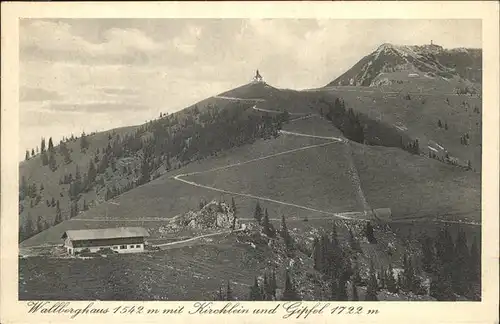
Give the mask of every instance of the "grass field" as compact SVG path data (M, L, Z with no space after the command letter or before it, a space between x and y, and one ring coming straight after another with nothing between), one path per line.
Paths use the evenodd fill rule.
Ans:
M347 161L343 144L335 143L327 146L313 148L306 150L276 157L269 159L234 167L229 169L194 175L186 177L187 180L206 185L231 191L266 197L277 200L301 205L329 212L356 211L363 208L357 204L356 192L347 173Z
M149 253L122 255L84 259L79 258L31 257L19 259L20 269L19 291L21 300L37 299L92 300L211 300L219 287L225 287L229 279L235 297L239 299L246 298L254 276L261 276L265 269L276 269L279 290L284 286L283 275L284 267L289 261L280 250L279 244L270 245L259 235L251 231L245 233L225 235L184 247ZM375 227L376 244L370 244L363 238L361 222L337 221L337 232L340 244L347 246L349 241L347 228L351 228L361 245L362 253L357 258L357 263L361 268L361 275L366 278L369 261L373 261L376 269L386 268L390 262L395 269L401 268L403 251L413 251L417 246L415 239L423 232L432 236L436 234L439 227L431 224L402 224L393 231ZM314 283L317 276L312 268L311 248L313 238L323 232L328 233L332 227L331 220L324 219L307 221L289 221L288 226L291 234L299 248L295 253L293 265L294 277L300 292L305 300L327 300L329 292L318 282ZM382 290L379 294L379 300L407 300L408 296L400 294L395 295ZM391 241L398 248L391 254L387 254L387 246ZM433 300L427 296L413 297L412 300ZM360 298L363 298L366 288L358 286ZM414 240L408 237L408 229L412 231ZM274 222L277 229L279 223Z
M257 247L252 247L247 241L256 241L245 235L230 235L204 244L151 253L111 256L104 258L98 257L91 259L70 259L31 257L20 260L20 299L58 299L141 300L210 300L219 287L225 287L229 279L235 295L241 297L247 295L254 276L259 276L264 269L278 267L278 284L283 285L282 271L277 265L272 249L267 244L257 243ZM43 275L44 281L40 280Z
M417 86L405 86L405 90L389 88L383 91L379 88L355 87L336 87L320 92L328 96L339 97L345 100L347 107L363 113L375 120L379 119L390 125L397 125L406 128L404 132L412 138L418 138L420 142L420 147L423 153L427 155L429 143L436 142L445 147L451 155L457 157L462 161L470 160L475 171L481 171L481 139L482 133L481 123L482 113L473 112L475 106L482 112L482 102L480 98L453 94L451 89L449 89L450 94L436 91L431 88L427 92L421 93L417 90ZM470 141L468 145L462 145L459 138L466 133L469 133ZM438 120L442 120L443 128L438 128ZM409 92L411 100L404 98ZM444 123L448 124L448 130L444 129Z
M432 217L453 213L458 210L466 215L458 215L462 220L480 221L480 177L477 173L465 171L429 158L415 156L398 149L377 147L366 147L353 143L354 161L360 177L363 190L372 208L391 207L394 217L409 215L428 215ZM448 219L454 220L452 214Z

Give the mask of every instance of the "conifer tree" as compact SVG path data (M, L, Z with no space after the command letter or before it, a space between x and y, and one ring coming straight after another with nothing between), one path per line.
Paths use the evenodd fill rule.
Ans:
M372 261L370 261L370 277L368 281L367 291L366 292L365 301L376 301L378 300L377 293L378 289L378 285L376 276L374 266Z
M48 146L48 151L51 152L54 150L53 141L52 143L52 139L50 136Z
M474 281L479 282L481 278L481 257L480 250L477 238L475 237L474 236L473 242L471 246L470 252L469 265L470 278Z
M332 230L332 243L333 243L335 247L339 246L338 238L337 233L337 225L335 221L333 221Z
M257 220L258 224L261 224L262 220L262 210L260 206L259 202L257 202L254 213L254 218Z
M267 273L264 273L263 283L262 288L262 292L263 300L272 300L271 296L272 296L270 279L267 275Z
M358 291L355 283L353 281L351 284L352 291L351 298L352 301L359 301Z
M318 238L316 238L318 237L314 238L313 247L313 253L314 269L315 269L321 272L323 271L322 256L322 247L320 246L320 242Z
M300 300L300 298L293 283L288 268L285 273L285 285L282 300L287 301L296 301Z
M374 232L373 227L370 222L367 222L366 226L365 227L365 235L369 243L374 244L372 243L376 243L376 240L374 236Z
M89 188L93 185L97 176L97 171L93 162L90 159L89 167L89 171L88 169L87 176L88 184Z
M270 288L271 294L274 299L276 298L276 291L277 287L276 274L275 270L273 269L271 273L270 282Z
M41 143L41 153L45 152L45 140L42 136Z
M433 272L434 271L434 267L436 260L433 243L432 244L432 239L428 236L426 236L423 241L422 247L422 251L423 255L422 258L423 270L429 273Z
M234 198L233 196L231 199L231 209L234 214L236 214L237 210L237 209Z
M228 279L227 283L226 294L226 300L228 301L232 301L233 299L232 293L232 289L230 285L230 281Z
M47 155L46 151L43 151L41 155L42 163L43 167L44 166L49 164L49 159Z
M254 279L254 284L250 288L249 300L254 301L256 301L261 300L260 291L260 289L257 278L256 276Z
M349 244L352 250L356 252L361 252L361 247L358 241L355 237L351 228L349 228Z
M344 278L340 277L338 280L337 293L337 299L335 300L342 301L348 301L347 289L346 284L347 286L347 283Z
M36 223L36 228L35 233L39 233L44 230L44 226L42 217L38 215Z
M455 248L455 253L454 264L452 268L452 274L453 288L455 292L462 295L466 293L469 289L468 285L470 281L470 277L469 268L468 264L470 259L469 252L466 235L464 231L460 228L456 241Z
M224 301L225 299L225 297L222 290L222 287L219 287L218 294L217 292L216 300L220 301Z
M33 148L31 151L31 156L34 157L35 156L35 152Z
M29 160L30 156L29 154L29 150L26 150L25 159L25 160Z
M53 150L52 150L48 152L50 156L48 164L49 164L49 168L53 171L55 171L57 168L55 157L55 154Z
M288 250L292 250L293 248L293 240L289 233L288 229L286 224L284 215L282 215L281 226L280 232L280 236L284 239L285 245Z
M59 200L57 200L56 207L56 214L54 222L54 225L56 225L62 222L62 216L60 207Z
M337 279L333 276L331 276L330 281L330 300L332 301L336 301L338 300L339 292L338 293L339 288Z
M23 229L23 231L24 239L28 238L32 236L33 236L33 226L32 219L30 213L28 213L27 218L26 216L25 223Z
M392 293L396 293L398 292L396 278L395 280L392 264L389 264L388 269L385 276L386 286L388 291Z
M265 209L264 217L262 221L262 225L263 233L269 237L274 237L275 235L275 230L269 219L269 215L267 209Z
M451 273L447 271L443 268L441 268L438 273L436 277L431 281L430 291L430 295L440 301L453 301L457 299L453 291Z

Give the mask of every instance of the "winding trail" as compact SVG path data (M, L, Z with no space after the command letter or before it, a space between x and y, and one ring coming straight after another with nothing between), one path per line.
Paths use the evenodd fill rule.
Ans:
M348 143L345 139L338 137L319 136L315 135L280 130L280 134L287 135L330 140L326 143L313 145L290 150L261 157L242 162L235 163L220 167L214 168L208 170L189 173L176 175L171 178L186 184L222 193L250 198L279 204L293 207L313 212L327 215L343 219L356 220L364 220L359 218L346 216L346 212L338 213L330 212L292 203L277 200L266 197L232 191L204 185L184 179L183 177L199 174L223 170L242 165L271 158L282 155L289 154L313 148L325 146L337 143ZM255 104L252 109L260 111L276 113L283 113L279 111L257 108ZM304 118L310 118L312 114L294 113L294 115L301 116ZM216 96L216 98L234 100L239 100L239 98L230 97ZM264 99L244 99L242 100L264 101Z
M219 192L229 194L276 203L327 215L343 219L354 220L361 220L368 221L371 219L345 216L348 214L359 215L359 212L352 212L334 213L320 210L309 207L281 201L264 197L221 189L200 184L181 178L187 176L221 170L274 157L281 155L288 154L315 147L325 146L335 143L343 143L348 145L349 152L352 153L350 148L349 141L345 139L337 137L333 137L319 136L308 134L280 130L280 134L324 139L333 141L327 143L299 148L258 158L243 162L236 163L208 170L184 174L180 174L171 178L190 185ZM358 197L365 210L361 213L366 217L368 213L371 209L362 190L361 183L357 170L351 157L349 165L349 173L354 185L357 190ZM470 222L462 222L433 219L428 221L443 223L451 223L464 224L476 226L481 226L481 224ZM248 99L232 97L217 96L214 98L233 100L254 101L261 102L266 99ZM317 115L308 113L293 113L293 115L303 116L294 120L310 118ZM260 111L275 113L283 113L279 111L258 108L254 105L252 109ZM315 89L311 89L307 91L318 91ZM405 219L404 222L412 220L410 219ZM394 220L394 223L402 221Z
M245 230L245 227L244 227L237 230L231 230L218 232L214 233L206 234L179 241L169 242L170 243L157 244L153 246L163 249L170 247L175 247L176 245L180 245L182 244L191 242L204 238L216 236L227 234L236 233Z

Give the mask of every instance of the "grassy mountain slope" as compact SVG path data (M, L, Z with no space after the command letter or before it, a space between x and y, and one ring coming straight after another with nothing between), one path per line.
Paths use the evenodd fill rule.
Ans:
M263 83L251 83L207 99L170 116L164 116L140 126L108 133L99 133L87 137L90 145L86 152L81 152L78 141L68 143L74 162L64 165L63 154L56 154L58 168L53 172L36 157L20 165L20 173L29 183L44 184L40 203L30 208L30 199L24 199L21 219L43 217L50 221L55 215L55 207L46 207L45 200L58 195L64 216L62 222L23 241L20 248L29 252L39 245L61 243L61 234L68 229L144 226L150 231L153 245L213 232L206 230L183 229L169 234L164 229L174 217L200 208L200 203L215 200L229 202L235 198L238 218L249 227L242 232L196 240L165 251L85 260L62 257L29 257L20 259L20 291L23 299L77 298L110 299L122 298L186 300L212 299L216 290L230 279L235 297L244 298L255 277L270 268L283 272L285 268L291 268L303 299L329 299L329 285L313 267L312 244L315 237L331 228L334 212L359 212L349 216L355 219L337 222L340 241L349 246L351 229L361 246L361 252L351 254L366 278L370 261L379 270L391 265L399 269L403 267L402 257L405 250L419 260L420 244L414 232L436 236L441 224L435 219L480 222L481 97L452 94L457 84L468 86L477 81L475 71L462 68L469 63L461 51L461 63L452 69L454 59L441 53L442 49L400 49L385 45L375 56L364 59L342 78L357 78L356 83L364 86L332 86L312 91L281 90ZM99 147L98 160L108 156L118 167L109 166L98 174L99 181L75 200L79 203L94 201L90 208L69 219L69 184L59 184L59 179L78 165L82 173L87 171L88 163ZM294 257L285 254L282 239L267 241L253 218L256 203L267 209L274 228L279 228L281 215L285 215L291 235L298 244ZM394 223L375 225L377 244L366 241L362 210L368 208L391 208ZM480 226L459 225L466 229L469 240L480 235ZM405 145L418 139L421 151L411 154ZM385 300L407 299L404 295L392 295L384 291L378 297ZM50 277L50 290L38 279ZM463 165L471 161L471 171L448 162ZM65 268L57 276L49 275L57 268ZM415 218L405 223L400 219L409 216ZM333 106L344 111L330 113ZM361 287L359 292L362 297L367 288ZM118 134L127 140L117 141ZM420 75L410 77L409 71Z
M473 83L481 83L482 53L480 49L445 49L438 45L410 46L401 46L389 44L382 44L378 49L363 58L350 69L342 75L331 82L327 86L348 85L374 86L380 83L379 77L381 73L389 73L393 72L404 71L407 77L412 77L416 74L425 74L431 77L439 77L445 79L459 78L468 80ZM384 83L391 82L391 79L387 79Z

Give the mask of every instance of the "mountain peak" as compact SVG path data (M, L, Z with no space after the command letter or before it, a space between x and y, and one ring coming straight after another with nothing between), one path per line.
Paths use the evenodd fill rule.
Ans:
M416 73L431 73L449 79L457 77L474 82L480 82L481 78L481 50L454 49L446 49L430 40L430 44L418 45L397 45L389 43L383 43L373 52L363 58L349 70L333 81L328 84L328 86L350 85L367 86L375 86L380 84L379 79L380 75L387 79L387 73L398 73L394 78L400 78L404 75L413 75ZM383 80L385 85L388 80Z

